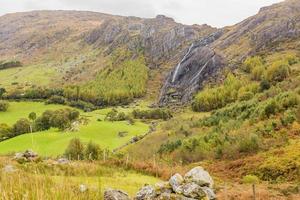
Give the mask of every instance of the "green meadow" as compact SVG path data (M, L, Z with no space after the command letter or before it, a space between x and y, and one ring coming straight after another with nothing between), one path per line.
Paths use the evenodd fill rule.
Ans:
M73 138L80 138L85 143L92 141L99 144L102 148L106 148L111 150L120 146L129 141L134 136L145 134L149 128L147 124L137 121L132 126L125 121L117 122L104 121L106 113L110 111L110 109L103 109L88 113L81 112L81 117L88 119L88 124L79 126L79 131L73 132L67 132L69 131L62 132L55 129L51 129L47 131L33 133L31 134L26 134L4 141L0 143L0 155L31 149L44 156L57 156L63 154L63 153L69 142ZM9 124L10 125L14 124L19 118L26 118L30 112L36 112L38 116L46 110L54 110L65 107L67 106L55 105L46 105L41 102L10 102L10 106L7 112L0 113L0 122ZM129 132L125 137L118 137L118 132ZM126 109L120 109L120 110L129 112L130 108Z

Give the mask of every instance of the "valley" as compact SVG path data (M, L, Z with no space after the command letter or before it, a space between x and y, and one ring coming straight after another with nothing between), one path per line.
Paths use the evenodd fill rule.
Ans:
M206 25L184 25L164 15L159 15L154 18L126 17L86 11L37 11L8 14L0 17L0 170L0 199L71 199L140 200L173 199L177 200L190 199L231 199L295 200L300 198L300 13L300 2L296 0L286 0L276 4L261 8L257 14L231 26L216 28ZM119 197L107 197L111 193ZM189 176L190 170L194 172Z

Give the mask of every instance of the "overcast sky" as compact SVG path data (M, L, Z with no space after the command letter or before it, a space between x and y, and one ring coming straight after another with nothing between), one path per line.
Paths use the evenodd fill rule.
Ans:
M160 13L174 18L176 21L187 24L202 24L206 23L215 26L220 27L228 25L232 25L248 17L257 13L260 7L266 6L283 0L0 0L0 15L13 12L37 10L87 10L128 16L149 17L153 17Z

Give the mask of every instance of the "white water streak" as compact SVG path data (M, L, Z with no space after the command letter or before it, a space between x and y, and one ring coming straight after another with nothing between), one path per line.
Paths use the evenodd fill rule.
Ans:
M172 80L172 83L174 83L176 78L181 65L184 60L185 62L185 60L190 53L192 49L194 46L193 42L188 51L183 58L176 67Z

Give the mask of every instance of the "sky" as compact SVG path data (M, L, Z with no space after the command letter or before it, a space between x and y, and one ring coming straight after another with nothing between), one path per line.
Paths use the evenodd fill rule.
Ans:
M160 14L166 15L173 18L178 22L186 24L208 24L217 27L221 27L237 23L248 17L257 13L261 7L270 5L281 1L283 0L0 0L0 15L8 13L37 10L81 10L94 11L118 15L144 17L150 18Z

